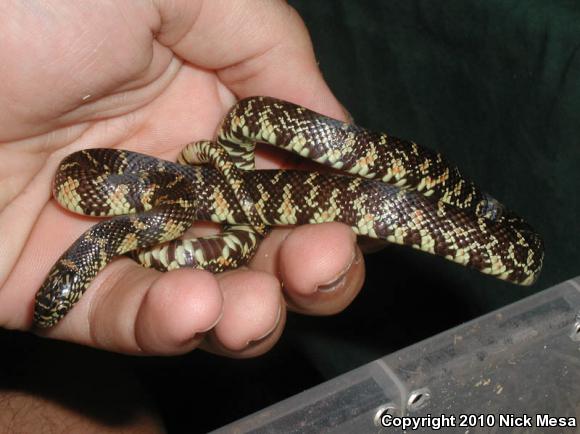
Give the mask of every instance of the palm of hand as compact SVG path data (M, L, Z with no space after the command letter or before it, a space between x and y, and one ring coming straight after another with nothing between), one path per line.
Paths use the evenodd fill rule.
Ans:
M254 88L240 89L245 78L252 75L252 51L232 40L227 51L203 20L195 9L201 2L188 2L189 16L201 29L181 21L169 11L164 15L139 3L123 2L114 6L103 3L67 6L58 11L43 9L34 14L24 13L13 25L34 31L9 31L0 49L11 56L0 70L0 98L3 102L0 112L0 225L3 233L0 244L0 325L11 328L27 328L30 324L34 291L41 285L50 266L74 239L95 221L71 215L49 199L51 179L60 160L71 152L88 147L111 147L128 149L174 160L185 142L214 136L214 129L227 108L235 101L234 93L252 92ZM111 266L93 285L109 290L94 291L69 324L50 332L53 336L120 351L181 352L199 343L199 338L185 346L165 343L189 334L209 329L216 324L216 317L222 316L222 337L217 326L217 346L228 351L241 349L256 334L265 333L257 329L228 341L227 309L223 306L223 290L233 281L237 287L252 286L258 289L254 297L269 300L269 307L264 310L264 323L280 322L279 292L258 288L274 285L272 275L280 272L270 259L263 259L258 276L236 272L220 281L221 292L211 277L189 269L173 280L191 282L192 274L197 279L198 297L185 304L198 313L197 324L180 321L179 325L168 326L168 335L151 337L157 333L139 323L139 316L160 316L167 321L167 312L140 313L148 299L167 295L146 295L150 288L164 280L145 271L126 274L136 266L125 259ZM111 295L122 280L127 295ZM355 287L337 307L342 308L357 292ZM161 18L178 20L176 25L163 27ZM339 245L351 236L342 229ZM190 304L195 302L206 304L201 310ZM264 50L259 44L251 49L259 53ZM99 305L107 306L108 313L102 314ZM124 330L128 336L118 338L114 336ZM338 271L345 267L338 259ZM239 302L241 295L230 296ZM173 295L179 300L179 288ZM359 270L355 283L362 278Z

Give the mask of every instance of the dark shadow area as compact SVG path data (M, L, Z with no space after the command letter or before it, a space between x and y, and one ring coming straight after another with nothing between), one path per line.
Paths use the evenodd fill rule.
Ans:
M133 423L145 411L152 411L150 394L143 389L127 359L122 356L63 342L39 338L29 334L0 330L0 346L2 350L0 361L0 394L18 395L23 394L31 395L69 409L76 413L110 428L120 429ZM7 412L11 410L10 403L0 406L0 412ZM16 421L18 414L28 409L14 409ZM37 410L32 407L27 411ZM36 402L31 406L40 405ZM50 413L46 418L51 419Z

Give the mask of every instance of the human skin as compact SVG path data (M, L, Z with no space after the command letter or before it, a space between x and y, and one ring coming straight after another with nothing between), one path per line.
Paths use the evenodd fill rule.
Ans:
M25 330L31 327L34 296L52 265L69 245L96 221L64 211L51 197L51 181L60 160L74 151L90 147L126 148L174 161L184 143L213 137L219 120L237 99L253 95L270 95L295 102L341 120L347 117L320 74L306 29L297 13L283 1L264 0L130 1L71 2L0 2L0 57L0 327ZM201 270L184 269L165 273L145 269L125 258L114 261L101 272L72 311L57 326L42 333L50 337L122 353L170 355L184 353L198 347L232 357L251 357L271 349L283 331L287 308L310 315L326 315L342 311L359 292L364 276L364 265L352 230L343 224L328 224L277 229L265 240L249 266L216 276ZM260 152L257 158L257 168L286 167L292 164L278 152ZM205 234L213 228L197 224L193 234Z

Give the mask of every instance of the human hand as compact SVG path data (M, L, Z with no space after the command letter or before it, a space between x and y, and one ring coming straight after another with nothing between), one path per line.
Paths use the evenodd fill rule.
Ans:
M0 327L26 330L31 325L34 296L54 262L94 220L74 215L60 208L51 197L51 180L61 159L74 151L92 146L130 149L174 161L184 143L214 137L216 125L236 99L252 95L267 95L289 100L339 119L346 116L326 85L318 69L306 29L295 11L281 1L184 0L172 2L160 1L90 2L61 1L55 4L10 2L0 3L0 23L2 27L0 85ZM115 261L99 274L76 307L55 327L45 332L47 336L119 352L151 354L178 354L199 346L218 353L239 357L261 354L273 346L283 330L287 306L296 311L319 316L342 311L360 290L365 272L353 231L340 223L275 230L266 238L249 267L214 276L205 271L186 269L163 273L143 268L125 257ZM257 158L258 168L286 165L277 153L263 152ZM194 234L207 233L198 224Z

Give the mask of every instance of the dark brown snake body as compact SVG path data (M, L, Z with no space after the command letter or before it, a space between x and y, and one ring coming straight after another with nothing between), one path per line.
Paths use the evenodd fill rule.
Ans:
M185 267L195 267L217 272L238 267L250 261L269 226L292 225L338 221L350 225L356 233L414 247L518 284L532 284L542 266L543 246L540 237L528 224L478 188L439 154L383 133L376 133L323 116L296 105L266 97L253 97L239 102L226 116L218 132L218 143L198 142L185 147L177 164L133 152L108 149L89 149L72 154L62 161L54 181L54 195L61 205L77 213L96 216L115 216L97 224L80 237L62 256L52 269L36 297L34 320L37 326L48 327L57 323L76 302L99 271L115 257L128 253L143 265L163 270ZM349 174L289 170L254 171L253 152L256 142L270 143ZM195 220L209 220L225 224L224 233L196 239L177 240Z

